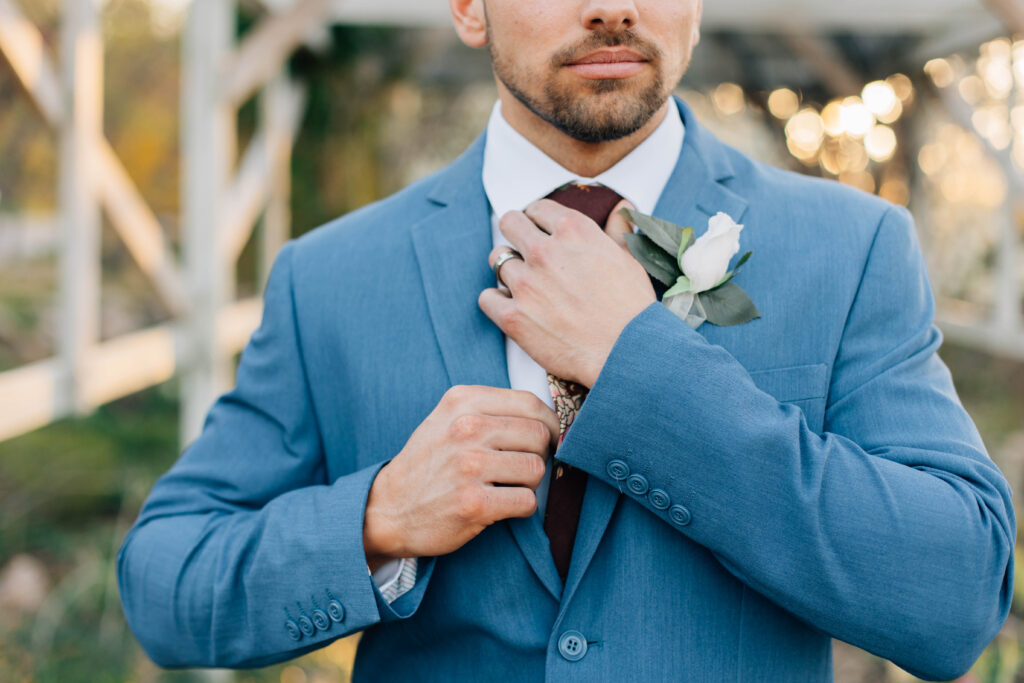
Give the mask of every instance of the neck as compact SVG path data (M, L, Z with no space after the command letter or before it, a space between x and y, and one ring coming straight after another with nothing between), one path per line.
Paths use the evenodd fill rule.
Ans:
M615 140L593 143L579 141L565 134L527 108L498 81L498 88L502 115L513 128L560 165L581 177L592 178L612 167L648 137L663 120L672 103L670 97L644 126L628 136Z

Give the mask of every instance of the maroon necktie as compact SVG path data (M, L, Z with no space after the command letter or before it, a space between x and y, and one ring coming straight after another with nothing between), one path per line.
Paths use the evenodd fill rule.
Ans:
M587 480L586 472L557 460L557 451L550 480L543 525L544 530L548 537L551 551L556 567L564 583L567 575ZM612 190L600 185L586 186L568 183L546 197L578 211L593 219L603 230L612 210L622 197ZM588 392L587 388L574 382L560 378L548 372L547 376L560 424L559 447L565 437L566 433Z

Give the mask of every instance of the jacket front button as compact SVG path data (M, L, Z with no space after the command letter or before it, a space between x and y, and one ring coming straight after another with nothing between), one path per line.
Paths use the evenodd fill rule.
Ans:
M320 630L325 631L329 629L331 625L331 621L328 616L327 613L320 609L314 609L311 614L312 621L316 628Z
M629 475L630 471L628 466L624 461L617 459L610 461L607 465L606 470L611 478L617 481L624 481Z
M577 631L571 630L562 634L558 642L558 649L562 657L568 661L573 662L580 660L585 656L588 646L583 634Z
M287 619L285 623L285 628L290 638L296 641L300 641L303 637L298 625L293 619Z
M680 505L674 505L668 510L669 517L673 524L679 527L683 527L689 524L691 520L691 514L688 509Z
M297 621L299 628L304 635L308 637L313 635L316 631L316 628L307 615L301 615Z
M637 495L644 495L648 490L649 486L646 478L638 474L634 474L627 479L627 488L633 493Z
M653 489L649 492L648 497L652 507L659 510L666 510L670 505L670 498L668 493L661 489Z
M345 611L341 603L337 599L333 599L328 603L327 612L331 620L335 622L343 622L345 615Z

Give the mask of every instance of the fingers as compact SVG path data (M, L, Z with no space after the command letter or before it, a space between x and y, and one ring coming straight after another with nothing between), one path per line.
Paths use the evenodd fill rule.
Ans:
M480 415L484 421L482 445L498 450L519 451L525 451L537 454L545 458L548 454L552 439L551 427L543 421L532 418Z
M517 305L508 289L488 288L481 291L478 297L478 306L484 314L490 318L499 329L507 336L515 338L516 336L511 328L511 321L517 310ZM514 259L502 266L502 272L505 276L505 269L512 263L519 260Z
M499 229L513 247L526 257L546 240L550 238L543 229L523 212L519 211L510 211L502 215L499 220Z
M504 451L495 451L483 452L483 464L481 470L481 480L487 483L524 486L535 490L543 478L546 469L546 463L544 458L534 452Z
M580 212L569 208L550 199L542 199L528 205L523 213L542 230L552 235L558 232L574 226L582 227L588 224L595 229L601 229L592 220Z
M627 200L621 200L615 207L609 217L605 227L605 234L612 238L618 245L628 251L628 246L626 242L626 235L633 234L633 225L623 216L619 213L622 208L635 210L635 207Z
M537 396L529 391L479 385L457 385L448 389L442 400L454 415L470 413L500 417L511 417L526 418L543 423L548 429L552 445L557 445L560 429L559 421L556 412ZM525 449L509 446L515 450Z
M527 270L527 265L521 254L520 257L514 257L505 259L495 273L495 279L499 286L504 286L506 289L511 290L513 283L519 280L523 273ZM494 266L499 257L509 251L511 247L504 245L498 245L492 249L488 257L488 262L493 272Z
M523 518L532 516L537 508L537 499L534 491L523 487L513 486L511 487L487 487L485 505L489 512L488 518L492 521L516 517Z

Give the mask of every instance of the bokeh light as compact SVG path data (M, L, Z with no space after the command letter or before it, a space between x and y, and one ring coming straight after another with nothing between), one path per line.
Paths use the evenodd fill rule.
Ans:
M734 83L730 83L726 82L721 84L712 92L711 99L717 111L723 115L728 116L733 116L743 111L746 106L746 97L741 87Z
M772 92L769 97L767 102L769 110L773 116L779 119L788 119L798 112L800 101L798 95L792 90L788 88L781 88Z
M865 147L867 154L873 161L880 162L885 162L892 158L897 148L897 140L896 135L892 128L885 125L876 125L869 132L864 141Z

